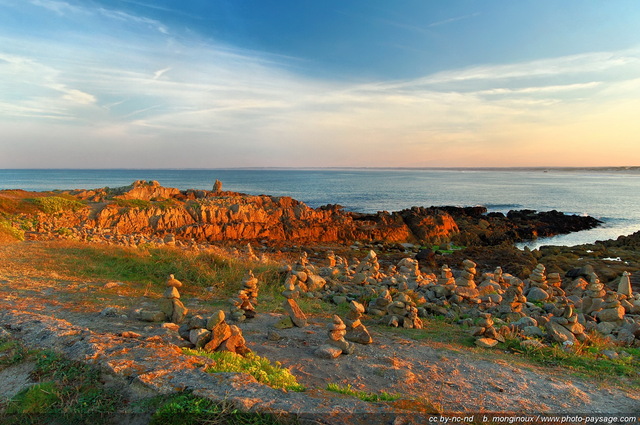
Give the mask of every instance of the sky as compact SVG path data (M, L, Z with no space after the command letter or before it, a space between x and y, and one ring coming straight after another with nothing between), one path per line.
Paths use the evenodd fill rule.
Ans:
M0 168L223 168L246 167L406 167L625 166L640 165L640 4L637 0L444 0L63 0L0 0Z

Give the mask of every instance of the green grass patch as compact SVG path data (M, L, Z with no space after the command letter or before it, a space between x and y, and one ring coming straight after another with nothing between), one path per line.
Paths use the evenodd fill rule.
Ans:
M66 271L80 277L87 277L95 279L116 280L137 283L144 285L164 285L170 273L185 284L181 290L189 291L193 287L213 287L218 289L218 296L227 296L240 288L242 279L248 269L252 269L259 282L260 287L279 284L281 278L278 268L272 265L259 264L227 258L211 253L200 253L172 248L135 248L95 246L79 244L53 247L50 252L56 263Z
M38 207L42 212L49 214L58 213L66 211L74 211L74 212L86 207L84 203L76 200L58 196L51 196L47 197L39 197L29 200Z
M4 235L10 239L19 240L21 241L24 240L24 230L22 229L15 228L12 223L8 220L0 218L0 235Z
M212 424L253 425L265 425L278 424L282 423L276 416L267 414L251 413L241 412L229 406L222 404L218 404L208 399L198 397L188 393L181 393L166 398L162 398L151 419L150 425L162 425L166 424L179 425Z
M465 246L461 246L453 245L453 244L449 246L449 249L445 249L441 248L441 245L433 245L429 248L435 253L440 254L451 254L455 252L455 251L459 251L467 248Z
M401 396L396 394L391 394L383 391L379 393L373 393L361 391L356 390L349 384L345 386L333 383L329 383L326 388L329 391L337 393L356 397L364 401L371 402L389 401L393 401L397 400L401 398Z
M139 199L115 199L114 201L117 206L122 208L141 209L145 209L149 208L153 205L150 201Z
M21 362L25 360L31 356L34 352L27 349L21 344L14 340L8 339L0 339L0 369L2 369L2 366L10 366Z
M640 387L640 349L624 348L602 345L598 342L591 345L579 343L572 347L566 348L556 344L539 348L523 347L518 339L508 338L500 347L524 355L526 359L545 366L557 366L571 370L581 375L602 379L613 377L628 377L634 386ZM611 359L601 354L604 349L619 352L619 358Z
M401 327L395 328L382 325L373 325L378 332L391 333L418 341L426 340L466 347L474 347L475 338L469 334L468 330L457 324L450 323L450 320L442 316L428 318L422 318L423 324L423 329L406 329Z
M101 383L101 371L86 364L65 359L52 351L28 351L19 342L12 340L3 340L0 344L0 352L5 363L17 364L26 361L35 361L35 366L30 378L37 383L22 390L11 399L0 406L0 424L46 424L50 423L65 424L88 423L99 424L108 422L104 415L116 413L123 403L123 396L114 388L107 388ZM4 357L8 353L20 353L16 355Z
M283 367L279 362L271 363L269 359L261 357L251 353L244 357L230 352L217 352L209 353L202 350L195 350L183 348L183 352L188 355L207 357L216 361L215 365L205 370L209 373L227 372L246 373L251 375L259 382L276 389L281 389L291 391L304 391L305 387L298 383L294 375L287 369Z
M113 202L119 207L125 209L139 209L144 210L152 208L157 208L163 211L178 205L175 201L170 199L162 200L153 200L133 199L114 199Z

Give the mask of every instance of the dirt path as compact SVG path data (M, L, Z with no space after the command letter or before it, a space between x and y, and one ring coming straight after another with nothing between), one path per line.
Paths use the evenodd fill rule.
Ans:
M424 339L419 341L407 338L389 328L371 327L374 343L368 346L358 345L354 354L333 360L318 359L312 352L325 341L329 319L325 317L311 317L309 327L278 330L281 340L272 340L266 336L282 316L272 313L260 313L254 320L240 324L249 347L258 354L287 366L309 390L324 389L328 383L349 384L360 391L386 392L425 397L444 412L520 412L640 414L640 390L577 378L562 370L533 366L520 361L514 354L505 354L495 350L463 349ZM167 344L180 342L176 330L158 325L133 320L133 309L154 306L155 299L138 295L132 297L133 290L125 285L104 288L107 282L75 279L35 269L29 257L35 250L25 251L21 244L0 245L0 311L28 312L64 320L77 327L88 329L97 335L112 337L128 330L141 334L140 341L155 336L154 342ZM183 297L183 302L194 312L210 314L216 310L210 300ZM117 308L118 314L114 317L99 314L108 306ZM143 364L151 359L140 357L131 360ZM0 323L6 327L11 323Z

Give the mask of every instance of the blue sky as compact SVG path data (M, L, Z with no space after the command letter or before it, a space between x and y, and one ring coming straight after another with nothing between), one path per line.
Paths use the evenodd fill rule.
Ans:
M600 166L640 164L640 123L636 117L640 106L640 4L636 1L532 1L320 0L149 1L0 0L0 168L199 168L277 166L302 167L341 166Z

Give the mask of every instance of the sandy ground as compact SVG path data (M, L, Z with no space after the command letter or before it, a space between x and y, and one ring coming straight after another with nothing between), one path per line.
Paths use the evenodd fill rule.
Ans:
M622 382L597 382L573 376L567 371L556 368L545 368L528 364L515 355L494 350L464 348L426 339L416 340L404 337L400 331L370 325L374 342L370 345L358 345L354 354L331 360L320 359L313 354L315 349L325 341L330 314L310 317L308 327L276 330L281 339L275 341L266 337L282 315L260 311L255 319L239 324L250 348L258 354L287 366L308 389L324 389L328 383L350 384L357 390L396 393L411 397L424 397L444 412L503 412L640 414L640 389L627 386ZM77 280L34 268L28 254L20 243L0 245L0 309L13 309L51 316L104 335L133 331L145 337L159 335L174 343L176 337L160 326L131 319L133 309L142 307L153 308L157 299L143 296L131 297L126 285L105 289L106 281ZM183 302L192 312L207 315L218 309L209 300L183 296ZM1 395L8 396L20 387L19 376L3 376L0 371L0 380L11 385L11 392ZM118 307L119 314L115 317L99 315L108 306Z

